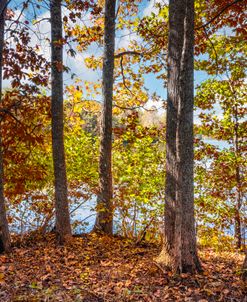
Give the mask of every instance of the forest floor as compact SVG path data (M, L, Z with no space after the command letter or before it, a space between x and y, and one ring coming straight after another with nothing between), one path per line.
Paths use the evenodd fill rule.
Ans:
M247 301L247 290L240 278L238 272L244 256L236 253L225 253L217 254L208 250L200 251L200 255L204 269L204 273L193 276L188 275L174 276L158 267L153 260L159 253L159 248L154 245L147 245L137 246L127 240L115 237L100 237L94 234L90 234L79 237L74 237L66 247L56 245L54 236L50 235L45 238L30 238L21 243L16 242L10 255L0 255L0 302L18 301L27 302L41 301L86 302L104 302L145 301L149 302L168 301L206 302L211 301L238 301L242 302Z

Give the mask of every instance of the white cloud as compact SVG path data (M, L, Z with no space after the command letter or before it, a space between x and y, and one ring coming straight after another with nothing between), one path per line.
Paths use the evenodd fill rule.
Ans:
M122 33L116 35L116 50L120 48L123 48L128 49L128 48L133 41L138 42L136 43L141 43L141 39L139 35L136 33L131 32L127 29L124 30L120 32Z
M91 81L97 81L100 77L100 73L91 69L87 68L87 67L84 61L86 57L87 58L93 54L89 52L85 52L83 53L77 53L75 57L74 58L70 57L67 56L67 60L66 58L65 63L71 70L72 71L70 72L75 74L77 78L80 78L83 82L84 80ZM64 76L65 84L70 84L68 83L72 81L71 80L70 76L66 75Z
M90 81L96 81L101 78L101 70L94 71L86 67L84 60L89 56L94 55L95 57L103 55L103 47L100 47L95 43L86 50L88 51L81 52L77 52L75 57L68 56L66 50L68 50L68 46L64 51L64 64L70 68L72 74L74 74L83 81L85 80ZM39 46L39 53L43 55L49 61L51 56L50 41L49 43L50 35L50 20L49 22L50 14L48 10L42 14L38 16L36 22L29 24L30 29L31 41L30 45L34 47ZM123 30L124 31L117 32L116 43L116 50L120 48L128 49L133 40L138 43L141 43L141 38L135 33L131 32L127 29ZM157 13L157 8L154 7L155 3L168 2L165 0L151 0L148 5L144 10L144 15L149 15L152 11ZM81 26L86 25L90 26L92 22L89 13L88 13L83 17L84 21L78 19L77 25ZM72 83L71 76L72 75L64 73L64 79L65 85ZM4 81L3 85L5 88L10 86L10 81ZM63 8L63 14L68 14L67 9ZM76 45L72 43L72 48Z
M151 0L144 10L143 12L143 16L150 16L152 12L153 13L157 14L158 12L158 7L157 9L156 4L160 3L166 5L164 4L168 4L168 0Z

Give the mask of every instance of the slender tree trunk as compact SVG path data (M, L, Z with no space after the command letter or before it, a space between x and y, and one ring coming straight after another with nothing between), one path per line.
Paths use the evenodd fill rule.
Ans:
M4 193L4 180L3 157L3 151L1 133L1 128L0 130L0 252L4 251L8 252L10 249L10 237L7 219L6 212ZM2 96L2 80L3 60L3 56L4 36L5 14L7 4L7 0L5 0L1 2L0 7L0 102L1 104ZM0 119L0 127L2 121Z
M99 190L97 202L97 211L98 211L94 229L111 235L113 231L113 216L112 193L112 107L113 93L114 71L114 62L115 40L115 12L116 0L105 0L105 11L104 44L103 73L103 105L101 125L100 146L99 171Z
M238 161L239 153L239 137L238 132L239 132L238 111L238 106L236 105L234 109L234 117L235 121L234 130L234 147L236 164L235 171L236 189L236 193L235 214L235 235L236 249L240 249L242 244L241 225L241 217L240 212L242 203L241 200L241 184L240 169Z
M51 72L52 80L52 94L51 98L52 122L52 136L53 158L54 167L55 187L55 203L56 225L56 231L59 237L60 242L63 243L66 239L66 237L71 237L71 230L69 210L68 206L66 166L64 144L64 124L63 117L64 113L63 106L63 60L62 21L61 0L51 0L51 5L50 9L51 13L51 57L52 68Z
M236 179L237 183L236 194L235 215L235 233L234 231L236 247L237 249L241 249L242 243L241 224L241 217L240 213L241 207L241 201L240 182L240 178L239 167L237 167L236 170Z
M164 242L162 251L157 261L171 269L175 272L193 272L202 270L197 254L194 212L194 182L193 167L194 169L193 124L194 88L194 64L193 60L194 42L194 0L170 0L169 9L169 29L168 62L168 99L166 139L166 166L167 170L166 181L165 214Z
M244 262L242 268L242 277L243 281L245 281L246 283L247 279L247 250L246 252Z

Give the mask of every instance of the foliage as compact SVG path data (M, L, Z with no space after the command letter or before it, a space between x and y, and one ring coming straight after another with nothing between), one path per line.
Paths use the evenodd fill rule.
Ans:
M115 190L114 199L121 221L124 235L132 237L137 234L139 229L148 225L150 220L152 219L153 236L155 236L155 226L159 225L160 216L163 214L164 184L164 129L153 126L149 128L140 124L138 112L134 112L121 120L120 126L114 128L113 165L114 163L114 184ZM125 166L125 169L120 168Z
M214 44L214 50L208 42L208 53L211 60L202 60L197 63L197 67L206 71L210 75L217 73L217 76L211 77L202 83L197 89L196 104L200 110L199 117L201 122L196 128L197 133L212 139L225 142L224 148L222 149L209 143L198 142L198 149L196 154L197 164L197 191L198 195L197 202L201 209L198 206L199 216L204 222L214 227L214 232L220 228L223 232L225 228L231 233L233 232L232 227L240 215L240 232L245 232L243 227L246 223L246 175L247 171L246 152L246 87L245 83L246 75L246 47L242 42L241 38L235 35L229 36L215 35L212 40ZM214 56L216 51L217 57Z

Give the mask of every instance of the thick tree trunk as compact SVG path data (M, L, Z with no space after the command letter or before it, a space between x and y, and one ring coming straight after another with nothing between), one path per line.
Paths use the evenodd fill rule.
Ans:
M193 60L194 36L194 0L170 0L169 9L169 34L168 57L168 97L166 147L167 172L166 181L165 216L164 243L162 251L157 261L171 269L175 272L193 272L202 270L197 254L194 213L194 191L193 168L194 164L193 129L194 83L194 64Z
M66 238L71 236L71 230L69 210L68 205L66 168L64 144L64 126L63 117L64 113L63 106L63 56L62 23L61 0L51 0L51 43L52 83L51 109L52 111L52 136L53 158L54 167L55 189L55 202L56 224L56 231L59 237L60 242L63 243L66 239Z
M103 105L101 125L100 146L99 171L99 190L97 202L97 216L94 229L111 235L113 231L113 217L112 194L112 107L113 93L114 71L114 62L115 40L115 12L116 0L105 0L105 11L104 44L103 73Z
M3 158L3 152L1 134L1 128L0 130L0 253L4 251L8 252L10 249L10 237L7 220L5 203L4 194L4 181ZM2 99L2 79L3 57L4 35L5 14L7 2L7 0L5 0L1 2L0 7L0 103ZM0 121L0 128L1 126L1 119Z

